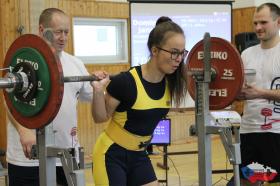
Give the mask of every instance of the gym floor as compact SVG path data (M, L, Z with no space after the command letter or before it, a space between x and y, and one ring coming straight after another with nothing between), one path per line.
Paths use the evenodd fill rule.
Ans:
M168 175L168 186L198 186L198 159L197 154L185 154L183 155L172 155L168 156L168 168L169 166ZM229 163L227 159L226 154L220 139L216 136L213 136L212 143L212 170L219 170L232 169L232 167ZM172 143L172 145L168 146L168 152L174 152L197 151L196 137L191 137L184 141L179 141ZM157 166L158 163L163 164L162 151L162 147L153 147L153 151L155 155L150 156L156 172L157 176L159 180L165 180L165 170ZM212 179L212 185L219 186L225 186L232 176L231 172L227 174L213 174ZM91 168L87 168L85 172L86 176L86 186L94 186L93 181L92 175ZM5 182L4 177L0 177L0 186L4 186ZM166 185L166 183L160 183L161 186ZM87 162L89 162L91 158L87 158Z

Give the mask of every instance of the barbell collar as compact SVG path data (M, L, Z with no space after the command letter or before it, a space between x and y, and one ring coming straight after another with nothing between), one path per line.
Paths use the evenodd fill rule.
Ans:
M5 88L5 91L10 92L8 93L15 91L19 92L23 92L27 90L28 83L28 79L26 74L22 72L18 73L9 73L11 72L7 73L5 77L4 78L0 78L0 88Z

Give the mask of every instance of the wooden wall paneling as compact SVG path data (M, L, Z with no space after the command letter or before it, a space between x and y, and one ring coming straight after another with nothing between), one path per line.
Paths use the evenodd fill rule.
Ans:
M30 14L29 18L30 24L29 23L30 31L29 33L38 34L39 24L39 17L41 13L45 7L45 2L43 1L33 0L29 0L29 5L30 3L29 10Z
M87 68L89 72L91 72L99 70L104 70L110 74L114 75L115 74L119 73L120 72L126 71L130 68L130 64L124 64L120 63L122 64L111 64L103 65L99 64L93 65L86 65Z
M91 1L87 1L65 0L60 0L57 7L66 12L71 18L76 17L82 17L105 18L122 18L129 19L129 8L128 3L102 2ZM104 129L108 122L101 124L95 124L92 118L91 113L91 108L90 104L86 103L79 103L78 108L78 131L79 137L81 144L84 148L86 155L91 155L93 147L95 143L97 138ZM97 70L104 70L111 74L115 74L124 71L128 70L130 66L128 63L124 64L91 64L85 65L90 73ZM73 54L73 37L69 37L68 44L66 51ZM73 35L73 29L71 26L71 32Z
M11 1L4 0L6 1L1 1L1 7L2 31L1 36L3 40L2 46L3 54L5 55L7 51L7 50L11 44L15 39L18 35L16 31L18 24L18 1L16 0L9 0Z
M41 1L33 0L29 0L30 8L30 29L32 33L38 33L38 23L40 14L43 9L51 7L55 7L60 9L70 16L70 18L77 16L84 17L116 18L129 18L129 10L128 3L123 3L101 2L82 0L47 0ZM85 147L86 154L91 154L92 148L95 141L98 136L103 130L106 124L94 124L91 115L91 111L90 104L86 103L79 103L78 108L78 114L79 136L81 143L81 145ZM129 68L129 64L99 64L95 65L87 65L88 71L91 72L97 70L105 70L110 73L114 74L123 71L127 70ZM64 50L72 54L73 54L73 41L72 37L69 37L68 44ZM72 26L70 32L73 33Z
M45 6L44 8L58 8L58 5L60 0L44 0Z
M0 129L1 127L0 134L0 149L2 149L6 150L6 140L7 136L6 135L6 114L4 104L3 94L3 90L0 90ZM4 34L4 26L3 17L5 16L4 13L5 13L4 10L3 10L6 4L6 2L2 1L0 1L0 68L4 67L3 66L4 60L4 42L3 38ZM0 157L0 162L3 164L5 164L5 157ZM1 74L1 78L2 76L2 72L0 72Z
M21 24L29 31L29 23L30 25L29 18L29 8L28 10L29 5L28 0L2 0L0 6L0 10L1 10L0 14L1 24L1 48L3 57L3 59L5 55L12 42L18 37L20 36L18 32L17 31L18 26Z
M99 124L94 123L91 113L91 104L89 103L79 103L78 106L78 134L80 141L81 145L84 147L85 155L90 156L95 143L97 138L101 133L104 129L108 123L108 122L103 123ZM104 66L106 65L87 65L88 72L92 72L98 70L106 70L108 73L113 74L119 73L120 71L124 71L128 70L129 66L128 64L115 64Z
M75 11L79 11L79 8L74 5L72 0L59 0L57 4L57 8L61 9L62 10L71 18L69 19L72 19L72 15ZM71 25L70 28L70 32L72 37L68 37L68 43L65 49L65 51L66 51L72 54L74 53L73 48L73 25Z
M172 119L171 120L171 142L179 141L183 140L187 140L190 136L189 135L189 129L191 125L195 124L195 113L194 111L190 111L176 112L170 111L168 114L168 118Z
M0 17L1 21L0 38L1 36L0 43L0 47L1 59L0 57L1 68L2 68L6 52L11 44L19 35L16 31L19 21L19 15L18 11L19 11L20 4L18 0L2 0L0 5ZM0 129L1 127L0 134L0 148L6 150L6 143L7 139L6 128L7 130L6 124L7 120L6 113L6 109L4 106L4 101L2 93L2 89L1 91L0 106ZM5 157L1 158L1 162L5 165Z
M104 2L89 0L46 0L42 1L34 0L0 0L0 64L2 65L7 50L11 44L19 35L16 31L19 24L23 24L25 27L25 33L30 32L37 33L38 25L38 18L40 13L44 8L55 7L62 9L71 17L77 16L84 17L111 18L122 18L129 19L129 4L120 2ZM93 144L94 144L97 137L103 130L106 125L106 123L100 125L93 122L90 109L90 104L80 103L78 107L79 111L79 119L78 123L79 127L79 133L82 146L84 146L87 154L91 154ZM184 113L171 113L170 111L169 115L172 120L172 141L188 138L188 126L194 123L194 113L190 112ZM249 8L237 9L233 10L233 37L236 33L253 31L252 19L255 8ZM104 64L86 65L90 73L91 72L97 70L105 70L112 74L127 70L131 66L129 64ZM5 147L6 145L6 122L5 109L3 106L3 99L1 96L0 105L0 128L0 148ZM69 37L69 42L66 51L73 54L73 44L72 37ZM35 11L37 7L37 13Z
M3 42L3 26L4 28L2 18L3 17L2 13L3 14L2 8L4 7L4 1L0 1L0 68L2 68L4 59L4 50L2 46L4 45Z
M6 149L6 145L5 141L6 137L6 117L5 109L3 99L3 92L0 88L0 130L0 149ZM3 66L4 59L3 48L3 37L2 31L3 27L2 14L2 10L4 2L2 1L0 1L0 68L4 67ZM4 158L0 158L0 162L3 163L4 163ZM0 70L0 76L2 76L2 72Z
M22 0L18 1L18 7L19 5L17 13L18 15L18 24L17 28L18 30L20 26L23 26L24 30L23 30L22 34L30 33L30 11L29 6L30 8L29 4L30 6L29 0ZM19 31L18 32L20 35Z
M62 9L71 17L77 15L87 17L93 17L128 18L129 16L127 3L117 3L107 2L104 4L101 2L97 2L58 0L46 0L42 1L32 0L1 0L0 14L1 24L1 37L0 41L1 47L1 64L3 60L7 50L11 44L19 35L16 30L20 24L25 27L24 33L31 33L38 34L38 26L39 16L42 10L49 7L56 7ZM106 124L96 125L92 121L90 109L90 104L82 104L79 107L79 122L85 128L81 128L81 142L86 144L87 150L91 155L92 145L97 137L103 130ZM115 73L129 69L129 64L114 64L112 65L108 64L104 65L100 64L101 65L87 65L90 72L94 70L101 69L108 71L110 73ZM1 135L0 144L2 144L0 148L6 148L6 116L2 100L0 105L1 123ZM73 53L72 39L70 36L68 45L66 51ZM94 141L91 139L94 133ZM105 9L109 8L109 10Z
M235 43L235 35L244 32L252 32L254 31L253 20L253 16L255 11L255 7L249 7L247 8L234 9L233 12L233 32L232 36L233 38L232 43L236 44ZM232 109L236 111L240 114L244 113L243 112L244 101L234 101L232 105Z
M253 16L255 11L255 7L251 7L247 8L235 9L233 11L233 41L236 34L243 32L252 32L254 31L253 22Z
M4 57L5 51L3 46L4 46L3 36L4 36L4 24L3 20L4 14L5 13L2 9L5 7L5 3L4 1L0 1L0 68L4 67L3 66L4 61ZM4 135L5 137L5 134L3 128L6 122L6 117L4 105L3 98L2 90L0 90L0 128L3 130L0 130L0 148L1 148L5 145L2 145L2 140L1 140ZM0 75L2 76L2 71L0 71Z
M78 134L81 146L85 147L84 148L85 155L87 156L91 155L93 149L94 143L95 145L96 140L99 135L104 129L106 127L107 123L98 124L94 123L94 122L91 115L91 108L90 104L81 102L78 105L78 113L79 117L78 126Z

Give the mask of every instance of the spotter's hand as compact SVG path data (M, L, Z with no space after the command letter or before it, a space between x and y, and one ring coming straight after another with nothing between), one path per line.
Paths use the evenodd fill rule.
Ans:
M262 89L259 88L255 86L246 84L245 85L241 90L238 96L237 95L237 99L242 100L250 100L254 99L259 98L262 96L262 91L263 93Z

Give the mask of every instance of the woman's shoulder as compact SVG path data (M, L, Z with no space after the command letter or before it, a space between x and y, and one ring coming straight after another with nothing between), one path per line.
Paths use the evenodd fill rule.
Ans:
M114 75L113 75L111 80L116 81L121 81L123 83L129 82L134 79L133 78L131 71L135 69L139 74L140 67L139 69L138 65L137 67L131 67L129 70L120 72L118 74Z

